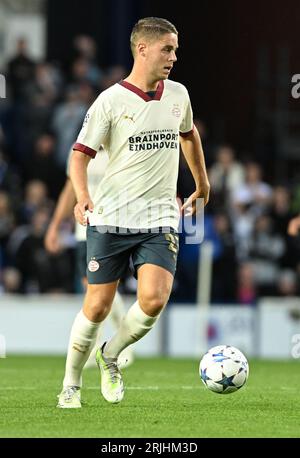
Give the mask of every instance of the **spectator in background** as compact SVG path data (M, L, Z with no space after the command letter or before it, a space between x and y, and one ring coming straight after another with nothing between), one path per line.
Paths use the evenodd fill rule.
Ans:
M25 38L18 38L16 45L16 52L14 56L8 63L8 81L10 86L11 92L13 99L17 102L22 102L25 100L27 87L33 78L35 66L35 62L30 58L28 54L27 41Z
M55 159L55 139L52 134L45 132L37 138L34 147L33 153L28 154L27 160L24 164L24 171L25 181L37 180L41 181L46 185L49 192L49 197L54 200L57 198L64 183L64 173L58 166Z
M224 145L219 146L216 152L216 162L209 168L209 177L212 187L214 206L222 209L227 208L232 191L233 192L244 184L244 166L235 160L235 152L231 145Z
M234 235L228 215L225 213L216 213L213 218L213 225L220 243L220 247L219 251L216 255L213 263L212 284L212 302L217 303L236 303L237 263Z
M299 290L296 273L293 270L289 269L285 269L281 271L280 272L278 278L276 295L278 295L282 297L291 297L296 296L299 294Z
M39 180L31 180L26 184L25 191L25 196L23 204L21 210L21 218L24 223L29 223L33 215L38 208L42 206L52 208L53 204L48 198L48 190L46 184Z
M213 150L214 148L209 135L209 131L207 125L204 120L197 117L194 118L194 123L198 130L200 136L203 149L206 153L206 157L207 167L210 168L212 164L214 159L213 156Z
M60 93L62 81L61 76L56 68L49 63L41 62L36 65L33 77L27 84L25 93L26 99L23 104L22 109L19 109L15 115L17 116L15 130L15 134L18 140L13 139L12 148L17 148L18 155L18 159L23 165L28 159L27 152L31 150L38 136L39 136L49 128L53 110Z
M291 202L290 193L287 187L281 186L276 186L273 188L273 192L269 214L272 218L274 227L274 231L282 235L282 236L286 236L288 223L292 217L291 206Z
M80 85L82 83L87 82L90 84L97 85L97 81L90 77L89 73L90 67L89 63L85 58L79 57L73 62L72 66L71 81L71 85L74 86Z
M82 82L82 78L83 79L90 82L94 86L100 87L103 75L102 71L98 65L97 60L97 44L95 40L91 37L87 35L82 34L76 36L74 40L73 46L74 52L74 58L73 63L77 69L73 65L72 74L72 80L76 81L78 77Z
M8 262L7 244L11 233L15 226L15 216L13 211L11 207L11 201L8 193L4 191L0 191L0 246L2 261L1 259L1 264L5 266Z
M272 189L270 185L262 181L262 170L259 164L253 162L249 162L245 167L245 182L233 187L233 192L232 197L233 205L239 204L239 202L247 202L249 206L249 210L256 216L260 214L264 211L270 207L272 200Z
M95 87L90 84L87 82L82 82L78 87L78 96L80 101L86 106L90 106L90 104L92 104L96 97Z
M12 267L7 267L3 269L3 270L0 277L0 294L3 293L17 294L22 292L21 286L22 280L21 274L16 268Z
M44 246L44 237L50 218L50 213L49 208L41 206L32 215L28 234L21 243L16 253L16 266L22 275L22 290L26 293L42 293L61 292L70 293L74 291L73 277L74 275L74 259L72 250L64 251L54 257L48 254Z
M101 90L105 90L106 89L125 78L126 74L126 68L120 65L116 65L111 67L105 72L103 77L101 81Z
M273 222L274 233L279 234L284 239L286 247L285 253L280 262L281 267L289 269L296 267L300 258L300 248L297 240L287 234L287 230L289 222L293 216L291 210L291 196L288 188L283 186L276 186L273 190L273 195L272 202L269 214Z
M254 269L252 264L248 262L240 263L238 270L236 294L236 299L238 304L245 305L255 305L257 297L257 289L255 280Z
M17 170L11 165L0 146L0 190L5 191L9 194L12 206L16 210L20 204L22 191L21 185L21 181L20 177L17 172Z
M276 289L276 284L280 268L280 259L285 253L285 242L282 236L273 232L273 223L270 217L266 215L259 215L255 223L254 230L249 242L249 258L254 268L256 283L259 288L259 293L262 295L271 295L275 293Z
M59 71L55 66L48 62L38 62L35 67L34 76L31 81L27 85L27 91L26 91L29 102L33 100L34 104L40 106L44 105L48 106L52 106L58 98L60 94L62 87L62 76Z
M76 138L82 124L87 109L87 105L81 101L78 87L74 86L69 86L66 93L65 101L56 108L53 115L52 126L57 139L56 156L56 160L59 167L64 171L65 171L68 154L74 142L74 138Z
M262 172L260 166L256 163L251 162L246 165L245 170L245 182L233 189L231 196L229 209L237 244L237 252L240 260L246 260L248 255L249 245L249 240L252 235L256 218L269 210L272 200L272 188L266 183L262 181Z

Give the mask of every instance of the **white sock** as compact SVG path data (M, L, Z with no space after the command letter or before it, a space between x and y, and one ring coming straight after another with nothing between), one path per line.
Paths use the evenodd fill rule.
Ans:
M116 330L119 329L122 320L126 313L125 305L121 296L118 290L115 295L109 315L109 319L110 319L113 326ZM97 349L103 344L102 337L103 333L102 332L102 326L99 326L96 341L94 346L90 353L89 357L85 365L85 368L92 367L96 367L96 363L95 358ZM133 358L130 352L130 357L126 355L124 358L124 360Z
M82 310L76 315L71 331L69 342L63 386L73 386L82 387L82 370L94 345L100 323L91 322L84 314Z
M93 367L97 367L96 360L96 353L99 347L103 346L103 322L102 324L101 322L96 335L95 343L84 366L84 369Z
M131 344L139 340L150 331L159 317L160 316L153 317L146 315L140 307L137 300L131 307L123 319L117 332L107 344L106 344L104 353L107 358L114 358L118 357L122 350Z

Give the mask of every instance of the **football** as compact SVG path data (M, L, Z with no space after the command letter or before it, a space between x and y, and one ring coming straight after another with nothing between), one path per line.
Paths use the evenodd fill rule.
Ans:
M220 345L212 348L206 353L205 353L200 362L199 371L201 379L206 387L213 392L221 394L227 394L232 393L244 386L248 378L249 372L249 365L247 360L243 353L235 347L228 345Z

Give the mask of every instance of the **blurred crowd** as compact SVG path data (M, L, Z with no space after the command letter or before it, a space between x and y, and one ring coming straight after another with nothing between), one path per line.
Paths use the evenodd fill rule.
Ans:
M66 219L61 231L61 252L51 256L44 247L44 237L57 199L64 183L67 157L81 127L86 111L100 92L125 77L126 69L120 66L102 69L98 64L96 42L91 38L80 34L74 41L68 62L37 62L32 59L25 39L18 39L15 55L2 70L7 79L7 98L0 101L0 293L37 293L80 292L81 284L76 271L75 254L74 221ZM260 296L294 296L299 294L300 276L300 240L287 236L287 223L300 208L300 186L286 182L277 183L259 160L250 154L244 155L229 144L214 144L204 121L196 118L195 122L201 135L211 184L211 199L205 211L204 226L204 240L212 242L213 250L212 288L212 303L248 304L255 305ZM198 262L202 244L185 244L185 231L179 235L182 240L171 301L196 302ZM194 183L185 161L181 156L178 186L178 196L182 201L194 191ZM132 293L136 286L129 269L127 276L121 281L121 292Z

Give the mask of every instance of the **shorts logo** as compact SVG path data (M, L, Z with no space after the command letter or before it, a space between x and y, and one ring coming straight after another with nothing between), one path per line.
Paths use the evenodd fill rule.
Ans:
M180 117L181 113L181 111L178 105L174 104L173 106L172 113L175 117Z
M95 272L99 269L100 265L96 260L92 259L89 263L88 266L88 270L91 272Z

